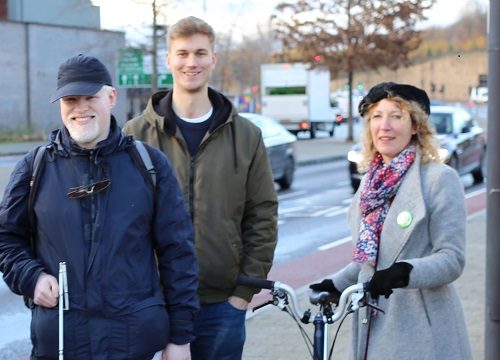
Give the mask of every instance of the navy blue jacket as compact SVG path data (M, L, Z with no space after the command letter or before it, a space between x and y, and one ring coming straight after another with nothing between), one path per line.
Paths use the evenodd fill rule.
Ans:
M36 219L36 254L32 254L29 247L29 223L27 209L27 201L29 190L29 170L33 152L28 153L16 166L7 185L0 209L0 269L8 286L17 294L33 297L37 277L43 271L58 277L59 262L65 261L67 265L70 310L65 312L65 355L72 359L149 359L169 342L184 344L193 340L193 323L200 304L196 295L198 270L194 252L192 225L174 174L165 155L156 149L149 148L153 163L158 173L156 191L126 149L134 145L132 136L123 135L113 118L110 135L91 150L81 148L73 142L65 128L54 132L51 137L54 150L47 150L45 167L40 177L34 208ZM34 306L31 332L34 359L57 358L58 310ZM111 180L110 187L98 193L81 199L70 199L67 195L70 188L90 184L103 179Z

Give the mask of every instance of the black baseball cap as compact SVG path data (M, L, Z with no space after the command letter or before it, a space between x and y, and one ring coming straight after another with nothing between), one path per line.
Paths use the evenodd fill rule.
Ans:
M97 94L104 85L112 86L112 79L106 67L95 57L80 54L66 60L59 68L57 80L57 91L51 98L52 103L65 96L85 96Z
M385 98L397 96L409 101L416 101L428 116L430 113L430 101L426 92L412 85L406 84L400 84L392 82L384 82L378 84L371 88L367 95L360 101L358 109L361 116L365 114L371 104L375 103Z

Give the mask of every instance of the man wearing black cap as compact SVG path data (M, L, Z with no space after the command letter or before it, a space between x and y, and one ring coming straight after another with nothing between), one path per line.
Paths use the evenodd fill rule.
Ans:
M198 270L194 253L192 225L174 174L165 155L158 150L146 147L155 175L148 173L132 137L124 135L111 114L117 98L110 74L99 60L90 56L78 55L67 60L59 68L57 90L51 100L60 102L61 116L64 126L51 134L51 143L44 147L43 167L31 178L33 159L40 149L29 152L17 165L6 188L0 208L0 267L5 281L13 292L30 298L32 314L31 337L33 346L31 359L58 359L58 298L60 282L56 279L61 261L66 263L69 310L64 311L64 356L69 359L150 359L163 351L162 359L189 359L189 342L193 340L193 323L200 304L196 293ZM30 210L30 195L34 196L34 205Z
M79 55L70 59L61 65L58 75L58 89L51 99L52 103L59 100L62 120L72 139L83 148L94 148L98 142L107 138L110 127L110 112L116 101L116 91L112 86L112 81L109 73L99 60L93 57ZM80 111L79 107L88 107L89 111Z

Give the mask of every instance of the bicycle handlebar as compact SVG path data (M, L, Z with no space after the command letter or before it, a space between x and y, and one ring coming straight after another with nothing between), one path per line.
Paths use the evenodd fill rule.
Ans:
M359 283L352 285L345 289L341 294L338 304L332 317L332 322L337 321L344 313L350 301L352 304L352 309L357 310L360 306L360 301L365 297L366 289L366 283Z
M273 281L262 279L255 278L242 275L240 275L237 280L238 285L241 285L254 288L267 289L272 290L275 282Z
M273 295L273 297L276 297L278 301L282 301L286 304L283 305L289 305L291 310L296 317L302 318L305 313L300 307L295 293L292 287L286 284L276 281L266 280L254 278L246 276L240 275L237 281L239 285L263 289L269 289Z
M237 281L239 285L262 289L270 289L274 299L277 298L278 300L283 302L283 307L288 306L294 315L302 320L305 316L306 312L300 308L296 294L293 288L286 284L275 281L259 279L245 276L240 276ZM366 289L366 283L358 283L348 287L343 291L335 308L331 321L334 322L341 318L345 312L348 305L352 302L352 309L357 310L361 305L361 300L365 297ZM313 295L315 299L324 298L329 298L330 294L327 292L317 292ZM312 296L310 299L311 303L316 304L313 300ZM279 304L273 301L274 305L280 306Z

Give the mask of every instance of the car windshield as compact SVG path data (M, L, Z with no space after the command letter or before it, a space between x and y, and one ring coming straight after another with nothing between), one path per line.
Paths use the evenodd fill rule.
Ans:
M439 134L450 134L453 132L452 115L451 113L431 113L430 118L431 121L434 125L436 129L436 133Z

